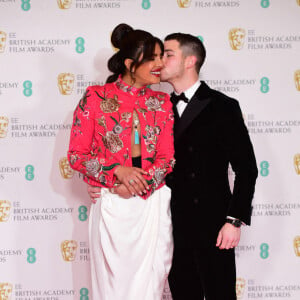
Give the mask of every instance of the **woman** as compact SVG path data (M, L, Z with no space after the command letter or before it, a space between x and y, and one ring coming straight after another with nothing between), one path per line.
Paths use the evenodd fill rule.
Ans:
M93 300L114 300L161 299L165 282L170 268L173 248L171 223L169 206L170 198L170 190L165 186L164 179L167 173L171 172L174 164L173 153L173 118L172 107L168 94L153 91L145 86L160 82L160 71L162 67L163 43L149 33L141 30L134 30L126 24L120 24L114 30L111 38L113 46L120 50L109 59L108 67L113 73L107 80L106 85L89 87L75 110L68 155L71 167L85 175L85 181L92 185L101 186L101 196L91 208L89 223L90 247L93 296Z

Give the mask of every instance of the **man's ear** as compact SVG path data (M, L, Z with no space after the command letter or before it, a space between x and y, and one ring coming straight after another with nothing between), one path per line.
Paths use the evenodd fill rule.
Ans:
M130 72L132 63L133 63L133 60L129 58L126 58L124 62L125 65L127 70Z
M187 56L185 60L185 65L188 69L190 68L194 68L195 65L197 60L196 56L192 55L191 56Z

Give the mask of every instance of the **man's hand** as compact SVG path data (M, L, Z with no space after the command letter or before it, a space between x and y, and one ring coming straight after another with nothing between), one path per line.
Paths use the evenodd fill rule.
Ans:
M95 204L96 203L96 199L100 197L101 187L94 186L90 185L87 185L87 190L89 195L91 199L91 202Z
M119 185L112 190L111 188L110 191L122 198L127 199L132 197L132 194L131 193L124 184L121 184Z
M143 175L147 175L147 173L143 169L134 167L129 167L119 166L115 168L114 176L115 175L116 176L119 182L123 183L126 187L131 193L132 196L139 195L137 194L143 195L143 193L146 193L146 189L150 189Z
M219 232L217 239L217 241L216 246L220 248L221 249L228 249L233 248L237 246L240 240L241 230L241 228L238 228L229 223L225 223Z

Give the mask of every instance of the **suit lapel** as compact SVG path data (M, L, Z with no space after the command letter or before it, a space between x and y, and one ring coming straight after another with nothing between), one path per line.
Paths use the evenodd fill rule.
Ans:
M175 122L174 131L174 135L175 143L179 140L182 134L192 122L203 110L210 102L211 101L210 94L210 89L205 82L201 81L201 85L200 86L197 90L185 109L181 117L179 118L178 114L177 109L178 108L174 107Z

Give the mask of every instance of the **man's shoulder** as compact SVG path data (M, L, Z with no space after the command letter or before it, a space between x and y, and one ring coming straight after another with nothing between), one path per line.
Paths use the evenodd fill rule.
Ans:
M217 90L210 87L204 82L203 83L209 88L210 96L214 101L217 104L227 106L229 107L234 106L234 107L238 105L239 105L239 101Z

